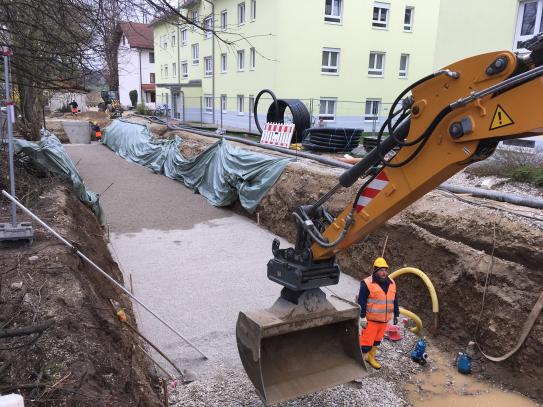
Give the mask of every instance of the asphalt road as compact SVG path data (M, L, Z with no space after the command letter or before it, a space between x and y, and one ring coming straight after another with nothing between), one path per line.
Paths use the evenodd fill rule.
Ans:
M66 145L66 150L77 166L88 188L99 193L114 183L100 198L108 220L112 252L119 262L127 283L131 275L135 295L177 329L208 356L209 360L203 361L196 352L140 307L136 309L140 330L152 340L182 368L189 368L201 376L212 376L224 368L240 368L241 364L238 358L235 336L235 325L239 311L266 308L272 305L278 296L281 287L266 278L266 265L271 256L271 245L274 235L248 219L226 209L214 207L180 183L154 173L148 169L128 162L117 156L106 147L98 144L85 145ZM358 282L344 274L339 285L331 287L337 294L353 299L358 290Z

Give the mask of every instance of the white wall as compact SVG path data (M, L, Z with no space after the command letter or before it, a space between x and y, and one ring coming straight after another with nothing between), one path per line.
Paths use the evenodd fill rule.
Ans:
M78 109L82 112L87 112L86 97L86 93L68 92L52 92L49 102L49 107L51 111L56 111L60 109L63 105L67 105L75 99L78 104Z
M146 84L150 83L150 74L155 72L154 68L155 64L149 62L149 54L152 50L130 48L127 41L124 46L121 40L118 50L119 87L119 92L121 105L126 107L131 106L129 94L131 90L138 90L138 104L141 100L141 84ZM148 107L153 108L155 103L145 103ZM141 62L141 83L140 80L140 60Z

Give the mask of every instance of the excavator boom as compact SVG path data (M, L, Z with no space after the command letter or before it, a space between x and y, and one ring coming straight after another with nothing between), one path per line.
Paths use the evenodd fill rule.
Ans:
M356 243L377 229L389 219L471 163L489 158L501 140L530 136L543 132L543 33L523 46L533 52L523 58L508 51L487 53L462 60L420 80L408 88L396 99L380 132L378 145L357 164L342 174L337 185L314 204L296 208L294 213L297 229L296 246L280 250L277 239L272 245L273 257L268 264L268 278L284 286L278 301L268 310L239 313L237 329L238 349L247 373L264 403L274 403L362 377L367 374L358 343L359 305L335 298L326 298L320 287L337 284L341 272L334 256ZM325 210L324 204L338 189L351 187L360 178L363 182L353 202L335 218ZM391 136L383 139L382 135L387 130Z

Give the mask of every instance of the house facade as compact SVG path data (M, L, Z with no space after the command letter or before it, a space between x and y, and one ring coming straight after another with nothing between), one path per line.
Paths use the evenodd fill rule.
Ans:
M153 29L145 24L130 22L124 22L119 24L119 30L120 32L118 50L119 96L122 107L131 107L132 103L129 95L130 91L135 90L138 92L138 97L137 104L143 103L149 108L154 108L156 91L155 86L155 71L154 54Z
M167 105L172 118L213 123L225 128L256 129L251 112L255 96L261 89L272 89L278 97L300 99L306 104L315 124L320 121L328 126L363 128L367 131L378 129L396 96L409 85L431 72L455 61L476 54L501 49L516 49L517 39L528 37L530 30L539 33L543 0L522 1L503 0L498 8L493 0L468 1L464 0L392 0L384 1L328 0L267 1L259 0L185 0L180 7L180 13L201 28L191 26L178 16L173 15L153 21L157 75L157 103ZM264 115L270 102L263 99L258 116Z

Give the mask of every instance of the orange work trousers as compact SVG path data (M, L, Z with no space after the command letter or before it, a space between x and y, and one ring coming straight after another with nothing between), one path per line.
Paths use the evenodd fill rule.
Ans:
M387 325L387 322L382 322L368 321L367 327L363 329L359 341L361 346L373 346L375 342L379 342L383 339Z

